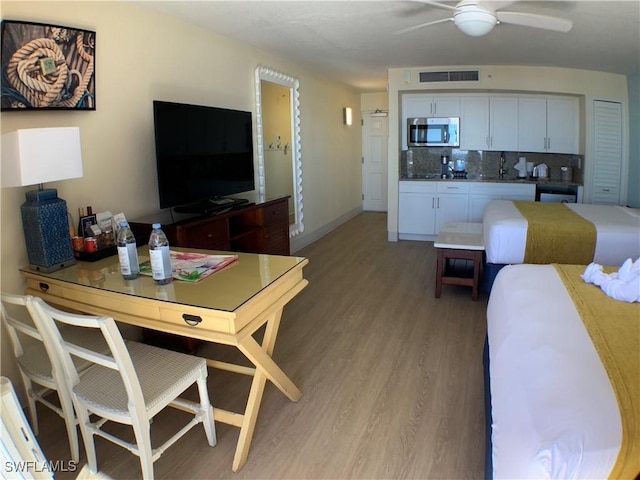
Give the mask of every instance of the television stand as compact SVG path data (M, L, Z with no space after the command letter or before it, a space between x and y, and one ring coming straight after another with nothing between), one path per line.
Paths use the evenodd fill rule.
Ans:
M219 210L230 208L234 208L241 205L247 204L249 201L245 199L224 197L217 197L199 202L180 206L174 207L174 212L179 213L197 214L204 215L214 213Z
M273 254L274 255L290 255L288 197L284 196L262 202L251 203L247 201L239 205L229 204L217 206L211 204L208 213L204 214L201 209L195 210L196 216L175 221L167 211L158 213L142 219L131 221L130 225L135 234L143 238L149 237L153 223L161 223L171 246L189 248L226 251L234 251Z

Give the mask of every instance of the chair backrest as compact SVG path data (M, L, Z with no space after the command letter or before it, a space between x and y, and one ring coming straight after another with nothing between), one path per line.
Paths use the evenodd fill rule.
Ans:
M5 293L1 293L1 317L7 328L7 331L12 343L14 354L18 359L24 352L20 334L25 335L43 343L43 338L41 334L35 326L30 325L14 316L13 316L5 306L10 305L24 307L25 312L28 310L27 303L28 296L17 295Z
M42 332L46 347L59 359L62 368L71 388L79 383L80 378L72 357L80 358L98 366L90 368L108 368L119 372L121 378L129 400L129 414L140 419L146 418L146 410L142 390L125 343L113 318L105 316L95 316L69 313L56 309L37 297L32 297L26 302L36 314L35 319L37 326ZM94 351L66 340L61 335L58 323L80 327L96 329L102 333L110 351L110 355Z

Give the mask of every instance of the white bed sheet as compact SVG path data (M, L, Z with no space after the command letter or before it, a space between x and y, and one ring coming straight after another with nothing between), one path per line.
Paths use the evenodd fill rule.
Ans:
M533 478L606 478L614 464L621 445L622 425L616 397L605 370L574 305L554 267L550 265L511 265L503 268L497 276L490 297L487 312L487 330L489 346L492 424L492 450L494 479Z
M590 221L596 226L597 237L593 261L605 265L619 265L628 258L638 258L640 254L640 215L637 210L625 207L609 205L581 204L565 204L581 216ZM493 200L486 205L483 216L483 228L487 263L498 264L521 264L524 260L528 222L510 200ZM562 259L558 259L557 263L562 263Z

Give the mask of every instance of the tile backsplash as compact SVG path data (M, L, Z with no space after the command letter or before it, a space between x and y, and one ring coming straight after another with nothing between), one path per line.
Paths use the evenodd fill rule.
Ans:
M420 147L411 149L413 158L413 177L420 177L435 174L440 176L441 170L440 157L448 154L450 161L465 160L465 169L467 173L489 178L497 178L499 173L500 159L501 152L491 151L476 151L442 147ZM533 162L535 166L544 162L549 168L549 180L560 180L560 166L572 167L573 173L572 183L583 184L583 156L562 154L522 152L504 152L506 172L505 178L516 178L518 173L514 167L518 162L519 157L524 156L527 162ZM407 151L402 151L400 161L400 178L407 178Z

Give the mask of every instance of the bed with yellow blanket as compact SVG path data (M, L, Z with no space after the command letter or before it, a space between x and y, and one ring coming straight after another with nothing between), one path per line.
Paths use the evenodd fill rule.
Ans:
M593 261L603 265L619 265L627 258L637 258L640 254L640 210L612 205L572 204L494 200L486 205L483 215L483 227L486 258L483 288L489 292L496 274L504 265L528 263L541 264L557 263L568 264L587 264Z
M497 275L490 297L487 311L488 383L490 394L488 445L491 449L488 461L488 478L634 478L640 473L640 304L620 302L609 297L597 286L585 283L579 278L585 266L565 265L525 265L508 265Z

